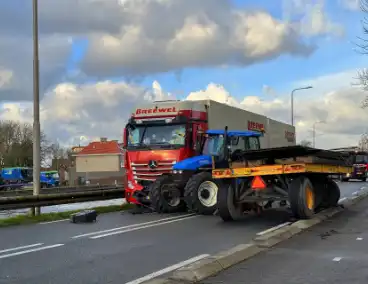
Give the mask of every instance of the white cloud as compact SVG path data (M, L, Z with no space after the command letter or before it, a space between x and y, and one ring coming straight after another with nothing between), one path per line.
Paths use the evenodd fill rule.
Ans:
M305 36L339 34L341 30L340 26L330 20L325 10L323 1L312 2L305 0L285 0L285 12L289 8L291 16L281 20L264 11L252 9L246 10L235 7L227 0L107 0L103 1L89 0L82 1L68 0L39 0L41 80L41 95L57 84L66 80L81 81L91 76L100 80L114 76L137 77L170 71L178 72L187 67L205 67L238 65L245 66L275 58L283 54L290 54L296 56L309 56L316 47L305 43ZM0 68L11 72L13 80L5 87L0 87L1 99L30 100L32 87L32 14L29 5L23 6L23 0L14 0L1 3L0 16ZM67 66L73 40L80 38L90 40L85 57L73 74L71 70L66 78Z
M317 0L313 1L309 0L283 0L283 5L284 19L288 21L292 20L295 17L299 17L300 19L299 23L295 24L296 28L300 31L300 33L309 37L323 35L327 36L329 35L340 36L344 35L344 27L340 24L332 20L326 10L325 4L325 0Z
M182 69L186 67L193 67L218 66L229 63L240 65L246 65L276 57L281 54L288 53L295 55L306 56L313 51L312 47L304 45L291 25L279 21L266 12L237 10L230 7L227 1L211 1L207 0L199 1L184 0L150 1L128 0L122 14L122 18L129 18L122 25L119 33L100 33L91 35L91 45L82 66L85 73L102 76L120 74L136 76Z
M160 100L174 97L163 90L158 82L153 82L152 87L147 89L137 85L120 82L103 81L101 82L77 85L69 83L60 84L47 94L41 103L41 111L42 127L50 137L54 139L58 138L63 144L78 144L81 136L85 136L89 139L95 139L99 137L107 137L121 140L122 131L133 108L144 101ZM295 116L298 140L307 139L312 141L312 128L314 123L321 120L325 120L327 124L317 124L316 147L329 148L356 144L361 134L367 131L368 112L359 107L366 94L359 89L349 86L351 71L348 71L308 80L316 85L314 96L308 91L305 96L295 96ZM185 98L191 100L210 99L229 104L262 114L278 120L290 123L290 105L289 94L284 96L260 98L256 96L248 96L240 100L235 98L221 85L210 83L205 89L192 92ZM31 105L23 105L8 103L4 106L6 111L1 114L0 118L17 119L24 121L30 121L32 113ZM340 80L340 86L335 87L330 83ZM324 89L324 85L329 87Z
M345 8L352 11L359 11L360 9L360 4L361 0L339 0L340 4Z

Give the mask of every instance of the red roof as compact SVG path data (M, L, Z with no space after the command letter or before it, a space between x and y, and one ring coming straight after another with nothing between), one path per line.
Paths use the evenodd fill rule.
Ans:
M109 141L103 142L97 141L99 142L92 142L81 150L77 155L81 155L100 154L121 154L122 152L117 141Z

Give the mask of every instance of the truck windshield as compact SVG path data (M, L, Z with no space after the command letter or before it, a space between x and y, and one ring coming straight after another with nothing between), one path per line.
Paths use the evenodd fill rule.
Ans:
M128 147L143 146L161 145L178 146L185 146L185 141L186 129L185 125L167 125L147 126L141 125L143 126L136 126L134 130L130 130L128 137Z
M33 169L29 168L23 168L25 169L21 169L21 175L22 175L24 179L29 180L33 178Z
M203 149L203 155L219 156L221 153L224 140L224 139L223 135L218 135L214 136L208 136L205 142Z
M355 163L358 164L367 164L368 162L368 156L366 155L356 155L355 158Z

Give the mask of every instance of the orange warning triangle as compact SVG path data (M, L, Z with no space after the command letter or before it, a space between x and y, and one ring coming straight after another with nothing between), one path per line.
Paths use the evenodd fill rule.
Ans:
M266 184L263 179L259 176L255 176L252 181L251 186L252 189L262 189L266 188Z

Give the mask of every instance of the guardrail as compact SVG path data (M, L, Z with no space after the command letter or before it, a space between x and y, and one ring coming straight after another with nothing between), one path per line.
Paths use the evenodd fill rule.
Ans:
M107 189L122 188L122 185L90 185L86 186L65 186L61 187L41 188L40 190L40 194L49 194L60 193L77 192L81 192L93 190ZM6 191L4 190L0 191L0 198L2 197L23 196L28 196L33 195L33 193L32 189L22 189L18 190L12 190Z
M121 186L111 186L109 187L89 189L82 191L67 192L57 193L53 193L34 195L13 196L7 197L0 197L0 210L22 209L27 208L34 207L49 206L63 204L83 202L105 200L120 198L124 198L124 188Z

